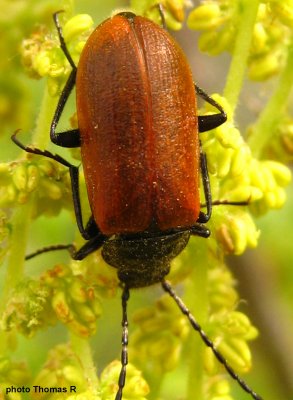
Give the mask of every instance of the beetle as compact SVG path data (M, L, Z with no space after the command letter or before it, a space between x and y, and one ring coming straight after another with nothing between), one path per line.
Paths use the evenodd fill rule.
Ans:
M121 400L126 377L128 334L127 303L130 289L161 283L162 287L175 301L182 312L233 379L256 400L261 399L234 371L207 336L165 278L170 269L170 263L186 246L192 234L206 238L211 234L205 225L211 217L212 203L206 157L202 150L199 134L217 127L227 121L223 108L194 83L190 67L182 50L166 30L147 19L130 12L122 12L105 21L94 30L85 45L77 68L66 46L58 18L58 12L53 15L63 53L73 69L61 94L51 126L50 133L51 141L58 146L71 148L80 147L90 207L92 214L87 224L83 223L80 200L78 179L79 169L58 155L24 145L13 135L12 140L25 151L49 157L69 168L76 219L79 230L86 242L78 251L72 246L50 246L51 250L68 247L74 260L81 260L101 247L104 260L110 265L116 268L122 288L122 338L121 369L116 400ZM78 128L62 132L55 132L65 105L75 84ZM220 112L207 116L198 116L196 109L196 93ZM207 213L201 212L199 194L200 176L203 185Z

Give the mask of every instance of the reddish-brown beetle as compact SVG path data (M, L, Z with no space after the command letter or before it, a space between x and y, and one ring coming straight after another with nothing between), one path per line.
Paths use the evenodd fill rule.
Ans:
M217 350L171 287L164 279L170 268L170 262L183 250L192 234L208 238L210 232L204 225L211 216L212 204L205 156L202 152L198 133L212 129L225 122L226 116L221 106L212 99L194 84L190 68L182 51L167 32L149 20L124 11L105 21L91 34L84 48L77 69L68 51L55 13L54 17L62 49L72 67L72 71L60 98L51 127L51 141L62 147L81 147L82 159L92 216L84 228L82 219L78 183L78 169L59 156L33 148L24 146L13 136L15 143L28 152L42 155L54 159L70 169L74 206L78 227L87 244L77 251L71 246L72 257L79 261L102 246L102 254L106 262L118 269L118 276L123 286L122 303L123 309L121 370L116 400L122 399L122 391L125 383L127 359L128 325L126 308L130 288L147 286L160 282L164 290L171 295L192 325L232 377L255 399L261 399L233 370ZM78 129L56 133L56 128L66 102L76 82ZM218 114L197 117L195 92L219 110ZM199 187L200 171L203 183L207 213L200 211ZM59 249L69 246L55 246Z

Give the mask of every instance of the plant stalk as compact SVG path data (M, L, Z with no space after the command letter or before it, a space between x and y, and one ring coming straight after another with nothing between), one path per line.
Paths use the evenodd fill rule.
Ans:
M231 107L232 115L234 114L243 84L251 42L255 22L257 15L259 4L259 0L238 0L235 11L237 14L236 22L238 27L234 47L233 56L228 74L224 91L224 96L228 101Z

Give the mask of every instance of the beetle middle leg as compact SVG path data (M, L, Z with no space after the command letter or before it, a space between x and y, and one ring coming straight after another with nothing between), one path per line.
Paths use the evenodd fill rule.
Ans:
M227 116L224 110L220 104L218 103L212 98L203 90L198 86L194 84L195 89L197 94L204 100L216 108L216 109L220 111L220 113L210 115L198 116L198 128L199 132L203 132L211 130L223 124L227 120Z
M194 84L195 89L197 94L214 107L221 112L216 114L203 116L198 116L198 128L199 132L203 132L214 129L224 123L227 119L226 114L221 105L219 104L213 99L205 92L201 88ZM201 142L200 143L200 167L203 185L205 198L205 202L207 209L207 213L200 212L199 217L197 223L206 223L210 219L212 211L212 199L210 185L206 156L203 152Z

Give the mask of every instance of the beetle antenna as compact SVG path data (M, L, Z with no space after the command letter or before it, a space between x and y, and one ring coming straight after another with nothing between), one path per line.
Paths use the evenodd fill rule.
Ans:
M187 317L190 323L194 330L198 332L201 338L207 347L211 348L215 356L218 360L224 367L228 373L233 379L237 381L244 391L251 395L254 400L262 400L262 398L257 394L239 377L228 363L221 353L217 350L214 344L208 337L181 299L177 295L172 287L167 281L163 280L161 283L164 290L174 299L182 313Z
M126 369L128 362L128 328L127 307L127 303L129 299L130 294L129 293L129 289L126 284L123 289L122 296L122 340L121 363L121 370L119 375L118 384L118 390L116 395L115 400L122 400L122 395L123 389L125 385L126 375Z

